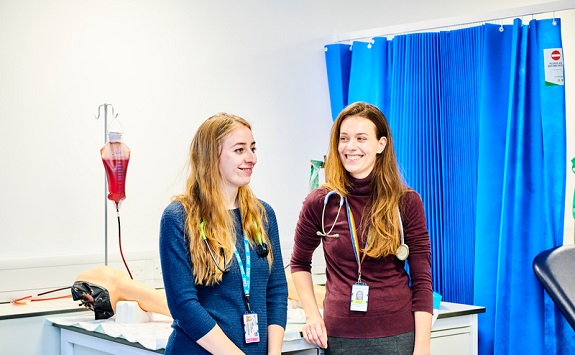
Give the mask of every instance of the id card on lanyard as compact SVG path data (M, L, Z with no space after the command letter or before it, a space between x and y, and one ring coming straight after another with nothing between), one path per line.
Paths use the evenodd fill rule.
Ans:
M246 266L245 271L240 255L236 248L234 248L234 253L240 269L242 279L243 293L246 306L246 311L243 316L244 338L246 343L260 342L260 336L258 322L258 317L256 313L251 311L250 300L250 282L251 270L250 245L244 234L244 246L245 250Z
M352 286L351 295L350 310L353 311L367 312L368 302L369 286L361 280L361 265L366 254L361 255L361 250L359 247L359 241L352 212L346 197L345 201L352 245L358 267L358 281ZM369 235L368 235L365 246L366 249L369 241Z

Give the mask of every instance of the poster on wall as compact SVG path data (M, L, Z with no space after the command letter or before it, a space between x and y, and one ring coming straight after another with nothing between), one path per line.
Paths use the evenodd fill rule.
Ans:
M545 86L563 86L564 82L563 61L562 48L553 48L549 49L544 49L545 80Z

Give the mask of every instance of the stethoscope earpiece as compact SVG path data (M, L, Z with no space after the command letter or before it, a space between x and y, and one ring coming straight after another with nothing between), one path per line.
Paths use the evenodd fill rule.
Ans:
M261 243L256 245L256 252L259 257L267 257L269 250L268 245L265 243Z

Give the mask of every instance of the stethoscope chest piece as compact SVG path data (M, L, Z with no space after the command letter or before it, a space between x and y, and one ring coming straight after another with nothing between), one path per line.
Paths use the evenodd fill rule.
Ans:
M409 248L406 243L402 243L398 248L396 251L396 256L399 260L403 261L406 260L409 254Z
M261 243L256 245L256 252L259 257L267 257L269 250L267 243Z

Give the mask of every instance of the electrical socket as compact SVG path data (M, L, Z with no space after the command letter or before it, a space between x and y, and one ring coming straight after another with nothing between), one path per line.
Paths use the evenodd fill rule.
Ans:
M156 280L162 280L163 278L162 272L160 259L159 258L155 258L153 261L153 278Z
M128 263L133 279L140 281L144 281L153 279L153 264L152 260L135 260Z

